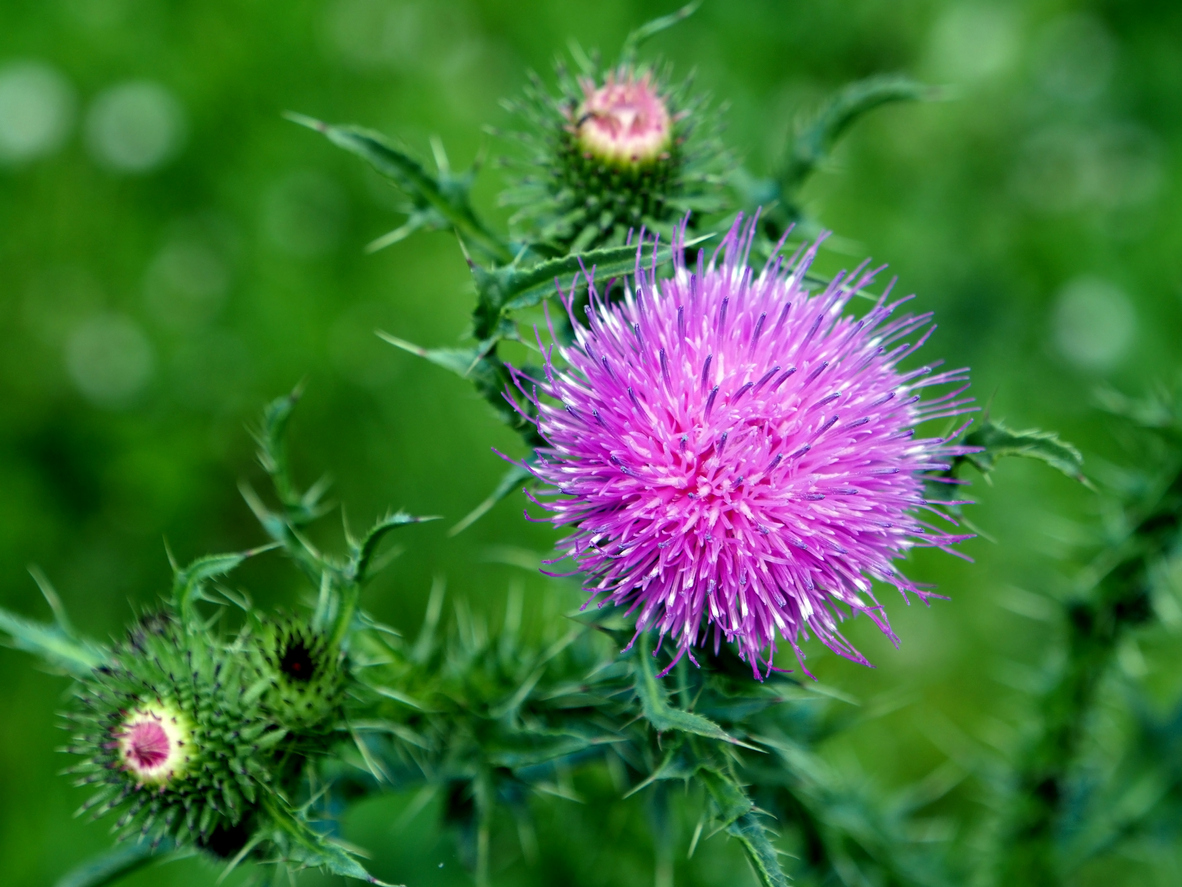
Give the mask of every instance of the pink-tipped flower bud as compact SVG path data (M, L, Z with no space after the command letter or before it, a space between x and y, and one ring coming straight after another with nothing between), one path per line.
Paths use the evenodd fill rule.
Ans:
M609 73L603 85L598 87L589 79L579 80L585 97L578 110L576 128L580 144L586 152L596 158L618 165L642 164L667 155L671 140L673 120L664 100L657 90L648 71L637 77L630 71L623 71L619 77Z
M508 161L515 171L502 201L522 207L510 221L523 240L544 244L563 253L580 253L610 244L623 245L631 232L660 233L667 241L677 220L714 212L722 207L733 159L717 137L718 114L709 110L705 99L692 95L689 81L674 83L654 69L625 62L607 71L588 64L577 78L560 67L557 97L547 93L538 79L528 87L522 100L509 105L526 127L517 133L530 156Z
M116 730L114 736L117 741L120 760L127 771L142 785L162 786L184 773L190 756L191 731L184 715L168 706L158 703L134 709Z

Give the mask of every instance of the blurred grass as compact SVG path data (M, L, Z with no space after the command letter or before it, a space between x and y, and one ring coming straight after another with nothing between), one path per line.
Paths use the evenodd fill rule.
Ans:
M247 430L264 400L308 379L292 440L297 469L307 481L327 470L355 525L392 505L449 519L402 534L406 551L365 602L380 617L413 630L436 571L475 606L494 613L512 576L525 581L532 600L550 592L539 576L487 559L492 544L548 551L552 533L521 520L518 495L456 539L442 531L484 497L503 469L489 448L517 449L465 384L377 341L375 327L426 345L450 344L464 328L470 303L466 269L451 238L434 233L365 257L363 244L401 223L395 193L357 162L279 118L285 109L386 130L428 155L427 137L438 133L459 168L490 142L479 127L505 121L496 100L521 88L528 67L545 73L569 37L612 53L628 30L671 4L334 0L171 3L160 0L7 0L0 8L0 321L7 333L0 364L0 604L31 615L46 611L24 567L35 561L49 573L78 624L103 637L119 631L133 604L155 600L169 577L162 538L182 557L255 545L261 538L235 488L242 477L260 483ZM1152 2L804 3L715 1L652 46L729 106L727 138L761 171L785 148L793 116L848 79L894 70L950 87L951 101L886 109L859 124L805 194L812 210L840 235L849 255L826 252L822 270L833 271L873 254L941 325L926 351L973 367L976 395L1013 425L1057 428L1097 465L1120 454L1090 395L1104 381L1133 393L1177 373L1181 296L1182 6ZM1062 591L1070 580L1061 563L1100 519L1094 497L1036 465L1009 465L975 491L974 521L998 539L964 545L976 564L920 552L909 571L953 598L926 608L885 599L903 644L897 653L866 623L850 631L878 667L872 672L807 647L819 678L860 697L901 688L915 702L841 740L830 753L855 756L888 789L930 772L958 741L1006 746L1024 723L1018 664L1038 665L1052 638L1050 625L1014 612L1013 589ZM0 883L42 886L107 841L105 828L69 818L83 796L54 774L64 763L54 716L65 682L36 671L24 654L0 650ZM621 838L609 864L578 842L595 811L572 807L545 829L539 868L514 863L502 876L516 883L649 883L650 849L628 837L629 807L611 827ZM417 885L463 883L452 849L421 812L404 831L390 828L404 799L371 803L350 818L349 834L375 849L378 873ZM1182 863L1176 847L1084 872L1079 884L1165 884ZM274 555L248 564L240 580L262 603L290 602L305 590ZM1163 705L1179 693L1179 644L1162 629L1144 639L1151 686ZM738 859L719 836L677 869L682 883L712 883ZM164 100L133 105L110 136L110 89L143 80L164 88ZM981 791L971 780L938 808L959 821L981 815ZM213 870L193 861L168 867L169 883L210 884ZM477 196L495 219L496 170L487 170ZM160 884L160 868L127 881Z

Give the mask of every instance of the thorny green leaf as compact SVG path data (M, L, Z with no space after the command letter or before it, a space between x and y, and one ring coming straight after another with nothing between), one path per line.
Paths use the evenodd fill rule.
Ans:
M991 473L1000 457L1017 456L1042 460L1065 475L1080 482L1087 483L1082 469L1083 459L1078 450L1070 444L1060 440L1056 433L1036 430L1012 431L1000 421L986 418L981 424L966 435L963 440L964 445L983 448L981 452L966 455L962 457L983 474Z
M939 94L933 88L903 76L895 75L879 75L848 84L831 97L807 125L797 134L789 157L778 177L785 194L792 195L826 158L838 140L853 123L867 113L889 103L930 99Z
M193 616L193 604L201 595L202 587L207 580L228 574L248 558L256 554L272 549L276 545L270 545L243 552L207 555L196 559L183 569L174 564L173 603L182 617L188 619Z
M366 580L371 563L381 541L387 533L394 529L405 526L440 519L436 516L415 516L403 511L399 511L387 515L375 522L362 540L353 547L350 571L354 582L362 583Z
M4 609L0 609L0 630L9 636L9 643L13 646L39 656L50 664L78 677L86 676L106 659L103 649L91 642L74 638L59 626L32 621Z
M728 827L754 809L754 804L743 789L730 774L713 767L702 767L698 775L717 808L720 827Z
M299 498L291 484L286 439L288 424L303 391L300 385L291 392L272 400L264 407L262 424L255 436L259 447L258 457L261 465L272 479L285 506L292 504Z
M416 209L411 212L404 224L367 244L364 251L368 254L372 254L400 242L415 233L422 231L437 231L448 227L448 220L433 207L428 207L423 209Z
M582 253L546 260L524 268L513 265L492 269L472 265L472 271L478 292L478 304L474 317L474 335L479 341L494 338L505 312L537 306L545 298L556 293L558 287L568 291L581 276L595 277L600 281L623 277L635 273L638 264L645 268L662 266L671 260L673 253L670 244L655 247L646 244L605 247ZM714 235L708 235L685 242L684 248L688 249L701 244Z
M645 717L658 732L674 730L698 735L738 745L746 745L733 737L712 721L699 715L673 707L669 704L666 691L656 674L650 649L649 632L643 632L638 640L637 650L633 656L636 694L640 700Z
M307 866L325 868L331 873L386 887L394 887L370 875L353 854L337 842L313 829L309 823L276 795L268 794L263 798L267 813L282 837L300 852L293 856Z
M630 64L634 63L638 49L642 44L653 36L675 25L689 17L701 6L702 0L696 0L670 14L659 17L644 24L635 29L626 37L622 47L620 58L621 64Z
M532 475L527 468L515 463L510 466L489 496L478 505L447 532L449 536L457 535L475 522L518 487L518 485L530 479ZM527 461L533 457L529 456Z
M394 346L424 359L463 378L473 382L479 387L496 386L497 377L484 357L485 350L479 347L463 348L447 348L427 349L386 333L379 331L378 336Z
M153 862L162 860L170 854L167 847L153 847L152 841L145 841L118 845L76 866L56 882L55 887L108 887L115 884L125 876Z
M763 825L757 813L751 812L741 816L727 827L727 833L736 838L742 843L755 872L763 887L788 887L790 880L779 863L779 854L770 838L768 829Z
M630 789L624 796L626 798L641 791L654 783L665 780L688 780L698 773L701 764L690 755L686 755L682 741L675 740L667 749L664 757L659 765L649 773L647 777Z
M462 241L475 245L499 263L509 263L513 257L507 245L477 217L470 203L471 176L456 177L442 170L436 175L429 173L420 162L405 151L396 147L380 134L357 127L338 127L299 114L289 113L285 117L294 122L321 133L336 145L368 161L376 170L389 178L425 208L429 207L448 221Z

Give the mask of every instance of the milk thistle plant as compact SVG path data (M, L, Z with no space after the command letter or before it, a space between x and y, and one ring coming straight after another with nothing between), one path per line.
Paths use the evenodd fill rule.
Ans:
M728 882L840 884L1067 884L1080 865L1143 833L1177 832L1182 779L1175 761L1180 721L1159 722L1134 702L1137 737L1106 770L1084 766L1091 713L1123 638L1151 621L1177 545L1182 502L1182 400L1165 393L1141 404L1110 393L1104 403L1129 429L1139 468L1108 493L1111 531L1068 599L1048 599L1063 636L1038 688L1028 737L1009 760L969 763L887 805L832 768L818 748L861 717L803 668L810 638L862 664L839 624L860 613L894 639L880 595L887 586L924 601L936 592L905 577L903 561L916 546L955 551L975 530L964 514L966 468L986 477L1002 456L1032 457L1084 483L1080 454L1049 432L1011 430L973 405L966 371L920 362L933 317L909 311L867 264L827 280L811 270L823 242L796 193L848 125L882 103L923 98L931 90L896 76L849 85L800 128L785 162L764 176L740 167L720 141L718 114L668 68L638 58L644 41L693 12L688 8L637 29L613 65L576 52L577 74L560 66L556 93L537 77L512 109L523 123L506 202L522 206L506 236L483 220L468 198L474 174L435 170L376 133L292 116L385 173L410 201L410 217L377 247L429 228L454 231L472 273L475 301L467 346L427 349L388 335L388 341L468 380L524 442L497 489L452 531L459 533L509 493L525 487L534 518L569 528L550 572L576 576L588 603L578 612L526 633L517 596L494 636L460 604L449 628L439 586L413 642L375 620L360 606L363 587L384 562L383 539L429 519L392 511L333 555L311 545L306 530L328 513L323 486L300 487L289 468L286 429L300 391L268 404L256 433L271 492L244 491L268 541L247 550L173 564L173 587L111 644L77 633L44 575L35 574L57 618L48 625L0 610L7 638L74 680L66 715L71 777L92 791L81 811L109 822L120 842L106 855L67 875L61 884L98 887L157 859L197 853L227 867L313 868L375 884L359 850L341 842L339 818L350 803L391 791L442 797L443 817L477 885L494 881L493 857L516 841L527 860L538 855L535 819L560 816L583 776L605 809L638 794L649 807L655 883L672 885L675 859L720 832L741 845L751 866ZM245 560L278 548L305 578L315 604L286 613L265 613L225 580ZM991 800L987 817L943 844L917 840L916 817L974 765ZM500 353L507 343L534 358L511 366ZM696 825L687 840L675 826L685 812Z

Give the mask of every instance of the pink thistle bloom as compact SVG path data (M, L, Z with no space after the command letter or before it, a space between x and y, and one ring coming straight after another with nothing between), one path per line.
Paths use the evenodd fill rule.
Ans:
M755 225L735 223L718 254L692 271L677 257L672 278L660 281L639 256L635 278L619 303L608 303L588 275L591 303L570 347L558 349L566 367L558 368L547 351L542 399L531 380L515 372L518 388L538 407L537 427L546 441L531 469L557 496L541 504L555 525L573 525L575 531L558 545L586 575L585 590L637 613L637 634L651 627L677 641L676 661L696 644L733 642L759 678L762 663L769 671L779 636L803 659L799 641L811 633L843 657L870 664L840 633L837 624L848 615L864 612L897 644L870 580L883 582L925 601L934 594L903 577L894 563L915 546L948 547L969 536L950 534L919 519L918 511L935 506L924 497L924 473L947 469L949 457L967 451L943 438L914 438L918 423L970 411L966 369L933 373L930 365L904 371L900 366L931 334L930 315L897 314L906 298L888 301L888 290L859 318L844 312L852 297L875 277L864 265L811 295L802 282L820 242L785 263L776 259L757 275L746 265ZM947 383L951 392L921 401L922 389Z
M142 785L162 786L184 772L191 755L191 731L184 715L164 705L152 705L138 708L130 712L114 733L123 766Z
M597 87L590 79L579 80L585 97L577 113L576 131L581 145L587 154L608 162L618 164L638 164L653 160L667 154L671 139L673 121L664 100L658 93L647 71L638 78L630 71L621 71L620 77L609 73L603 86Z

